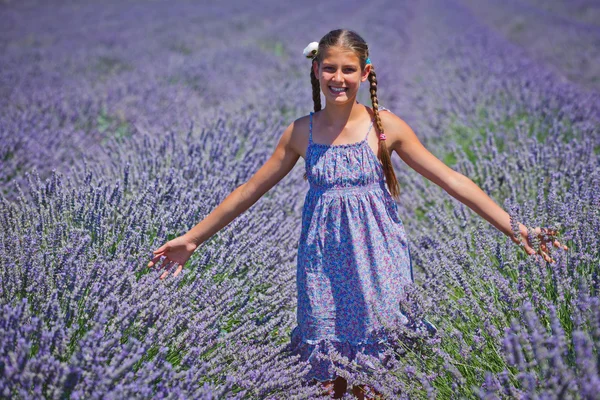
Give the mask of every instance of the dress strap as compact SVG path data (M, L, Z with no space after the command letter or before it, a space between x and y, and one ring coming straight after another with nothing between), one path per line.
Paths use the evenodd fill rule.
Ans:
M375 120L375 118L373 118L371 122L371 124L367 132L363 141L366 141L373 125ZM386 111L391 112L390 110L383 106L379 105L378 108L379 111Z
M366 140L367 139L375 120L375 118L373 118L371 122L371 126L370 126L369 130L368 130L364 140ZM379 106L378 109L381 113L381 111L386 111L391 112L390 110L383 106Z
M371 123L363 140L364 141L366 141L371 130L373 126L375 120L374 117L371 121Z
M379 111L385 111L392 112L389 109L381 105L379 105L378 108ZM360 104L362 103L358 102L358 101L357 99L357 103Z
M311 110L310 115L309 132L309 143L312 143L312 127L313 113Z

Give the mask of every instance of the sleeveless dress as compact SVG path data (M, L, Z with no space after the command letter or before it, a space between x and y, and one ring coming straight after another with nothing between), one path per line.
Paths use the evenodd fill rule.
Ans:
M329 345L352 362L358 351L378 358L385 364L386 336L382 329L382 323L391 326L408 323L408 319L400 310L399 304L404 285L414 283L412 264L406 233L398 212L398 207L385 185L383 166L368 144L367 138L373 127L373 120L362 141L348 144L330 145L315 143L312 139L312 111L310 117L309 143L306 152L305 165L309 186L302 212L302 227L297 256L297 324L292 331L290 343L292 354L299 355L301 361L309 361L311 368L306 378L320 381L333 380L336 376L329 359L322 359L317 353L327 355ZM367 367L374 368L371 363L366 363Z

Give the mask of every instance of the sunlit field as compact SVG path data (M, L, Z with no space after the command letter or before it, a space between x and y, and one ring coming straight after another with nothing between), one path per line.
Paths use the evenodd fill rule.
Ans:
M196 225L269 159L285 126L313 110L309 60L302 56L304 47L335 28L353 29L367 40L377 76L379 102L408 123L428 150L451 168L469 177L500 206L527 226L555 227L568 250L552 248L553 264L530 255L476 213L406 165L395 153L392 159L401 188L400 215L408 235L416 279L400 306L414 322L426 316L439 330L433 337L422 327L392 326L388 362L369 359L377 368L368 371L331 352L338 373L351 384L368 383L389 399L595 399L600 391L600 4L593 0L422 0L309 2L253 1L15 1L0 1L0 399L326 399L321 388L302 379L310 366L289 353L290 334L297 321L296 260L303 203L307 188L302 157L290 173L254 205L198 248L179 276L158 280L163 271L146 267L153 250ZM368 83L362 87L357 100L370 106Z

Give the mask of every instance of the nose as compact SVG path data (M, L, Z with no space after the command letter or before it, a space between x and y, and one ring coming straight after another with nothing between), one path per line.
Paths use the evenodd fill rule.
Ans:
M337 70L334 75L333 78L335 81L340 82L342 79L342 72L341 70Z

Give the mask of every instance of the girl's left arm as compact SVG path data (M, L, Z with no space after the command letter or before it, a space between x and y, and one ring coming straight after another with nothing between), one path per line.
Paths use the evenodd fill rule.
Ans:
M476 212L516 243L520 244L520 238L515 237L513 233L509 214L500 207L469 178L451 169L426 149L419 140L416 135L407 123L392 113L382 113L380 114L385 131L391 142L392 149L397 152L403 161L420 174L441 187L449 194ZM558 232L549 229L536 227L532 233L540 236L541 244L539 252L547 262L554 262L548 254L548 247L541 233L544 232L548 235L546 240L558 248L562 246L564 250L569 249L553 238ZM532 247L527 227L519 223L520 232L524 242L525 249L529 255L538 253Z

